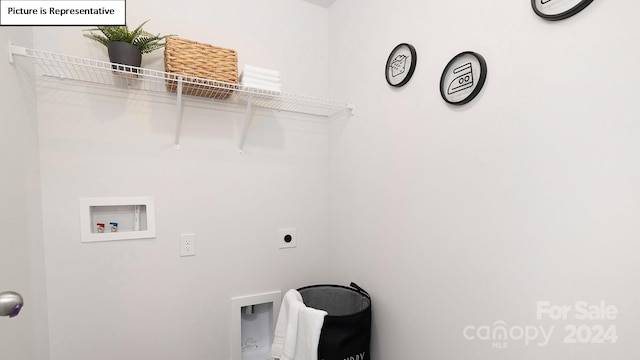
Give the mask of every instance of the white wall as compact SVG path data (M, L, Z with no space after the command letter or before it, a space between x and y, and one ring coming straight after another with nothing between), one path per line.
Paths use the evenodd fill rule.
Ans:
M585 11L566 21L550 23L535 16L528 1L483 2L479 1L350 1L338 1L329 9L330 49L330 95L335 98L352 98L356 103L357 114L335 132L331 146L330 186L330 259L334 280L351 278L374 294L374 359L634 359L640 350L634 338L638 325L638 251L640 196L637 185L640 180L638 102L640 74L633 70L640 63L638 10L638 2L594 1ZM465 50L479 51L488 62L488 77L483 91L472 103L461 107L447 106L437 90L443 68L454 55ZM466 326L496 326L503 320L507 327L535 326L555 329L548 346L524 345L522 340L507 340L508 349L493 348L493 341L467 340L462 334ZM538 301L574 307L578 301L615 306L620 314L613 320L578 321L572 311L565 320L536 319ZM385 82L383 70L389 52L401 41L415 45L419 60L412 80L402 89L391 89ZM590 326L584 331L615 326L619 339L616 344L564 344L565 326Z
M0 221L3 231L0 241L0 292L15 291L23 296L25 305L19 316L14 318L0 318L0 337L2 341L0 348L0 359L46 359L48 355L46 296L42 230L41 195L40 188L35 88L32 74L7 63L9 49L6 45L10 40L30 45L33 40L33 32L28 28L1 28L0 33L0 41L3 45L0 49L0 76L3 80L0 89L0 107L2 111L0 122L2 128L3 140L0 146L0 162L2 166L2 176L0 182Z
M246 1L211 4L203 1L189 6L128 1L128 19L133 25L150 18L149 30L234 48L239 52L240 62L281 69L287 91L356 101L356 116L333 127L329 144L326 124L281 113L258 114L242 155L235 151L237 112L186 109L181 151L173 151L174 109L168 100L41 79L38 93L43 220L47 276L51 359L229 358L229 297L322 282L356 281L374 295L373 359L411 358L632 359L639 351L632 337L638 324L637 266L633 258L639 228L633 222L640 211L636 186L640 173L635 161L639 129L635 122L638 73L631 71L640 59L636 13L640 4L596 1L576 17L552 24L535 17L528 2L502 1L499 9L480 2L394 2L352 0L336 2L328 11L296 0ZM158 236L153 240L80 244L77 198L85 196L122 196L149 195L156 197ZM489 76L481 95L465 107L451 107L442 102L438 89L440 73L451 57L464 50L476 50L487 58ZM507 349L492 348L492 341L468 340L462 334L466 326L494 325L499 320L511 326L541 326L555 329L549 345L539 346L509 339ZM105 51L81 36L79 28L35 28L36 48L95 58L106 57ZM615 320L581 322L571 316L561 321L535 319L539 300L558 305L604 301L620 312ZM390 50L401 41L414 44L418 52L418 66L412 82L400 90L387 87L382 70ZM565 326L615 326L620 339L614 344L564 345ZM277 251L274 238L278 226L297 226L300 236L297 250ZM197 233L197 257L179 258L178 234ZM163 68L159 54L147 57L144 67Z
M40 145L52 360L93 359L230 359L230 297L287 289L324 281L327 277L328 191L328 122L269 111L256 114L242 155L236 150L237 126L244 114L227 110L207 110L198 105L185 108L180 151L172 149L176 123L174 101L138 93L73 84L55 79L41 79L38 88ZM326 97L328 89L328 10L298 0L213 2L195 1L181 7L175 2L137 1L127 1L127 18L132 27L149 18L148 30L155 33L172 33L190 39L238 50L240 66L245 63L281 70L284 91ZM155 197L157 229L156 239L83 244L80 240L79 197L142 196ZM37 49L107 60L106 50L82 36L81 28L38 28L34 30ZM298 228L298 248L279 251L276 240L278 227ZM196 257L180 258L178 235L196 233ZM160 51L144 58L142 66L163 69Z

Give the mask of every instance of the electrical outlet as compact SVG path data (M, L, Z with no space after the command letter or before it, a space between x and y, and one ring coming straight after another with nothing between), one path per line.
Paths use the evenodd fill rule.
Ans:
M195 256L195 234L181 234L180 237L180 253L182 257L189 256Z
M282 228L278 230L279 235L278 240L278 244L280 249L289 248L295 248L297 245L297 232L296 228Z

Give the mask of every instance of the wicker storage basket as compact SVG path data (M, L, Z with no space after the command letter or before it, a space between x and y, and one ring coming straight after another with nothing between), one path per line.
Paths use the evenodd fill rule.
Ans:
M207 80L188 81L183 82L183 94L193 95L221 99L227 99L236 87L235 85L221 84L217 82L234 84L238 83L237 51L214 46L172 36L166 38L164 54L165 72L201 78ZM177 76L169 75L171 79L166 81L167 89L172 92L177 92Z

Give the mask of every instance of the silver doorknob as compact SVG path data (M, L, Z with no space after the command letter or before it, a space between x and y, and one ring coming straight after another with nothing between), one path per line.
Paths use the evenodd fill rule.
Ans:
M0 293L0 316L5 316L14 317L18 315L20 311L24 304L23 299L21 295L15 292L10 291Z

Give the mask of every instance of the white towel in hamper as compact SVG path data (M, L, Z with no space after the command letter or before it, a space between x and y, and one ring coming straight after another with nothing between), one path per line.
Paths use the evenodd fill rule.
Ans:
M298 332L297 331L297 319L299 311L299 307L302 302L302 298L300 294L297 290L289 290L285 295L280 309L276 325L272 347L272 356L277 359L281 358L283 353L286 337Z
M295 357L291 360L318 360L318 348L320 336L325 317L328 313L325 311L303 306L300 310L298 318L298 335L296 341Z
M300 294L296 289L291 289L284 296L277 322L272 347L272 357L276 359L285 360L317 360L318 343L323 323L327 312L308 307L304 305Z

